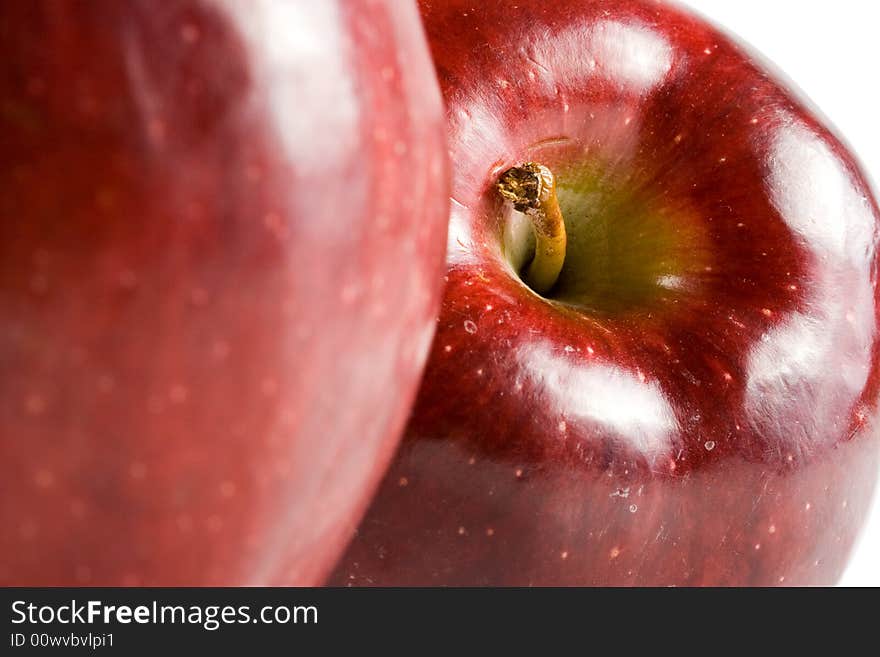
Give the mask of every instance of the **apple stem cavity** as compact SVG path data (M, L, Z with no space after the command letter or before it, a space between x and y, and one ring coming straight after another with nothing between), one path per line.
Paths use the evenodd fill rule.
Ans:
M541 295L547 294L557 282L565 260L567 240L565 225L557 196L555 175L545 166L531 162L511 168L501 175L497 187L502 198L511 202L515 210L524 214L531 219L536 242L534 256L521 274L524 281L532 290Z

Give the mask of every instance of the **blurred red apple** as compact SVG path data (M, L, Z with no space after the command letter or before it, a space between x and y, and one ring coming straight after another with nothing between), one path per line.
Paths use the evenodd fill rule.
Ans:
M447 105L453 172L448 283L429 366L402 448L354 541L331 581L337 584L562 585L733 585L828 584L838 579L865 515L878 466L877 205L855 160L815 112L755 56L701 20L673 6L651 1L524 0L477 5L455 0L423 3L423 13ZM495 186L508 168L538 162L554 174L569 244L558 280L542 295L526 286L534 248L532 222L500 195Z
M318 584L344 545L397 443L430 343L440 292L448 196L441 101L415 4L390 0L373 2L51 0L3 3L0 14L0 51L3 145L0 149L0 424L3 428L1 585L97 585Z

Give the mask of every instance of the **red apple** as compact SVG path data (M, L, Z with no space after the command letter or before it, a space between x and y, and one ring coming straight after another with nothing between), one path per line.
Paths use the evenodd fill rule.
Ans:
M429 366L401 450L332 582L392 585L753 585L828 584L838 579L865 515L878 467L878 208L858 164L821 118L754 55L694 15L665 4L647 1L524 0L479 4L455 0L423 3L423 13L447 105L454 178L447 288ZM515 211L496 189L503 172L525 162L540 163L554 173L569 243L561 273L549 292L537 295L523 280L533 249L530 218Z
M0 423L3 433L0 577L1 585L93 585L318 584L340 553L397 443L429 348L440 294L448 198L442 106L416 6L403 1L350 2L145 0L46 1L2 3L0 41L3 146L0 150Z

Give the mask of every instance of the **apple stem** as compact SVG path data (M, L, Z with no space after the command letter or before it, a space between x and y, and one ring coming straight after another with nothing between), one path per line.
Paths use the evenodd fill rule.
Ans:
M548 293L557 281L565 260L567 240L565 225L557 197L555 175L546 167L536 163L526 163L508 170L500 177L497 187L501 196L513 204L514 209L525 214L531 219L536 241L534 256L522 275L526 284L540 295Z

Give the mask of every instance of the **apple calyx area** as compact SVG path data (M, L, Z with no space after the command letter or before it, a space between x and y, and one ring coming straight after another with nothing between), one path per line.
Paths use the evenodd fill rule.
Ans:
M556 192L556 178L548 167L532 162L511 168L502 174L497 185L498 191L502 198L510 202L515 210L528 216L531 220L535 238L535 249L533 258L521 274L524 281L532 290L541 295L547 294L557 282L565 261L567 240L565 225Z

